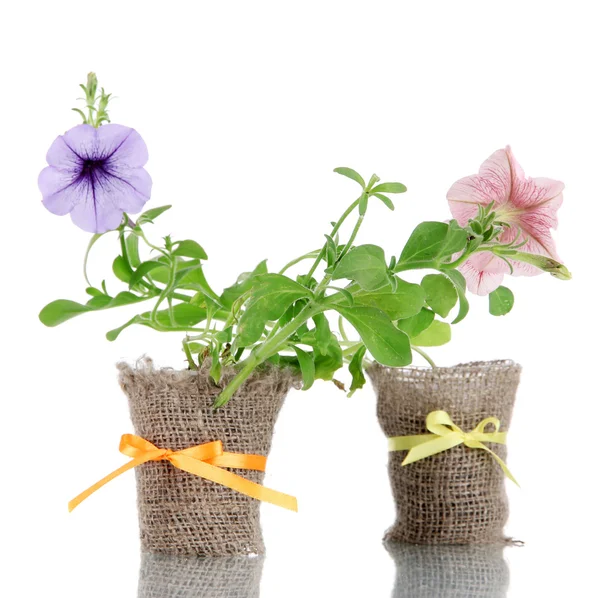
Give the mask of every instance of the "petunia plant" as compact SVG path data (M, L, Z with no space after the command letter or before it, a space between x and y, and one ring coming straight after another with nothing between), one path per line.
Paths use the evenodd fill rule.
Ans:
M46 326L55 326L80 314L144 302L151 306L106 334L112 342L126 329L139 324L161 332L184 332L182 347L189 368L195 369L207 360L214 383L220 384L222 367L233 366L237 373L222 390L214 406L223 407L254 370L267 363L297 369L307 390L318 379L335 381L335 373L347 363L351 376L350 394L365 384L363 364L370 359L392 368L410 365L416 352L434 365L424 348L442 345L451 339L451 326L463 321L470 309L466 290L489 295L489 311L494 315L506 315L515 301L511 291L500 284L505 273L530 275L545 272L566 280L571 275L557 257L549 228L556 226L556 212L562 200L562 184L548 179L526 179L508 147L493 154L477 175L455 182L448 194L453 221L419 223L399 253L387 257L382 246L356 243L360 229L374 201L394 211L393 195L404 193L407 187L397 182L382 182L375 174L367 180L349 167L334 170L357 183L357 196L326 232L322 246L293 259L278 272L268 272L266 259L219 293L210 286L202 267L208 256L200 244L192 239L176 240L169 235L151 242L146 228L171 206L154 207L132 220L150 197L151 181L144 168L148 155L144 142L135 129L108 123L107 104L110 96L102 89L98 95L96 78L92 73L84 87L87 114L79 110L84 122L56 139L49 151L39 182L44 204L53 214L70 214L75 224L93 234L84 259L87 302L60 300L48 304L39 315ZM116 235L118 252L111 269L122 289L113 294L105 281L93 286L86 269L88 253L100 237L110 232ZM402 273L415 270L428 270L418 285L402 278ZM355 331L352 339L346 332L348 325Z

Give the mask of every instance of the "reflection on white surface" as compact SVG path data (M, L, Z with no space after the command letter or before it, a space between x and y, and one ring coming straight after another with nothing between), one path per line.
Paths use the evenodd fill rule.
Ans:
M260 594L260 584L264 560L262 557L223 557L203 558L183 557L155 554L143 554L141 560L138 594L138 598L258 598Z
M510 579L509 569L503 554L505 546L499 545L489 546L485 545L463 546L420 546L388 543L386 546L396 565L396 578L392 598L506 598Z
M396 566L395 582L391 594L392 598L506 598L509 585L509 569L504 557L504 546L422 546L388 543L386 547ZM141 562L138 592L138 598L260 598L264 557L255 557L192 558L163 555L143 554ZM381 596L378 589L372 596ZM270 596L269 590L265 588L264 594Z

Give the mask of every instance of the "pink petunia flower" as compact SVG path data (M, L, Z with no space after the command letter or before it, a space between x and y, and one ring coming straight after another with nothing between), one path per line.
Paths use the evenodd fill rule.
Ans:
M145 142L135 130L121 125L109 124L96 128L85 123L72 128L54 141L47 154L48 166L40 173L38 184L43 197L43 204L51 212L58 215L70 214L73 222L85 231L96 233L103 233L118 227L124 212L138 213L150 197L152 182L144 167L149 157Z
M478 205L485 206L493 202L498 221L504 222L509 225L498 239L503 245L518 238L518 242L527 241L519 251L534 254L543 255L559 260L550 229L558 227L557 210L562 205L564 183L546 178L527 178L514 157L510 147L493 153L482 165L478 174L466 177L453 184L447 194L451 213L461 226L466 226L468 220L477 216ZM490 252L481 252L473 255L459 268L465 277L470 291L479 295L487 295L500 285L505 274L511 272L508 264ZM511 260L514 275L532 276L542 273L534 265Z

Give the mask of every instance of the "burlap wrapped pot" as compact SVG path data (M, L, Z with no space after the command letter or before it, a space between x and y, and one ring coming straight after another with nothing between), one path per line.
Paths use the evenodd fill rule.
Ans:
M119 364L121 386L128 398L135 433L160 448L178 450L220 439L226 452L269 455L275 423L285 396L296 380L290 372L274 367L267 367L254 373L226 406L216 411L211 407L220 390L209 377L206 366L199 371L163 369L156 369L148 358L133 366ZM260 502L228 488L175 468L167 461L151 461L136 468L136 477L141 545L144 552L186 555L214 556L264 554L264 547L259 518ZM264 472L234 469L230 470L256 483L263 483ZM222 387L235 373L228 369L223 375Z
M396 521L386 534L387 540L417 544L486 544L507 542L503 532L509 512L503 471L488 452L460 445L451 449L404 466L405 451L394 451L389 453L389 474L397 512ZM470 431L485 418L496 417L501 421L500 431L506 431L510 423L521 367L510 361L470 363L447 368L386 368L375 364L368 372L377 394L377 411L379 423L387 437L427 434L426 417L431 411L444 410L463 431ZM505 445L493 444L489 446L501 459L506 460L507 450Z
M475 545L449 546L437 545L427 546L390 542L386 546L396 565L396 577L392 598L506 598L509 586L510 576L509 569L503 555L505 547L501 545Z
M264 557L233 556L227 557L186 557L160 554L142 553L138 590L138 598L259 598Z

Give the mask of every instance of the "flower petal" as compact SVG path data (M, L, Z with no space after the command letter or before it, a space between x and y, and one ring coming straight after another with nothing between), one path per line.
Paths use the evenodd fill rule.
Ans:
M111 169L106 168L97 172L94 177L94 181L97 196L105 203L110 203L121 210L135 214L141 210L150 197L152 182L150 175L142 168L129 169L125 168Z
M47 153L46 158L48 164L57 168L74 171L79 169L89 150L94 144L95 137L94 128L89 125L79 125L74 127L61 136L58 136L52 144Z
M54 214L59 215L64 215L70 212L73 207L73 199L68 191L73 184L75 176L72 172L61 170L52 166L48 166L42 170L38 178L38 185L43 197L42 202L47 209Z
M84 200L78 202L71 212L71 218L74 224L87 232L96 233L103 233L117 228L121 222L122 218L122 211L110 204L99 201L98 195L94 199L94 194L87 193Z
M487 295L500 286L506 273L510 272L510 268L506 262L489 252L481 252L473 255L463 264L458 268L466 279L468 291L481 296Z
M101 157L107 160L108 165L118 164L121 167L138 168L144 166L148 160L148 153L147 146L138 132L131 128L116 124L108 124L99 128L97 133L98 143L101 153Z
M49 164L61 168L68 168L68 161L79 166L87 159L93 159L96 151L97 145L96 130L92 125L82 124L74 127L69 130L63 135L58 137L50 148L46 157Z
M470 218L476 217L478 205L487 205L492 202L497 206L504 205L510 196L511 188L511 170L507 150L497 150L480 167L479 174L466 177L454 183L448 192L447 197L452 215L461 226L465 226Z

